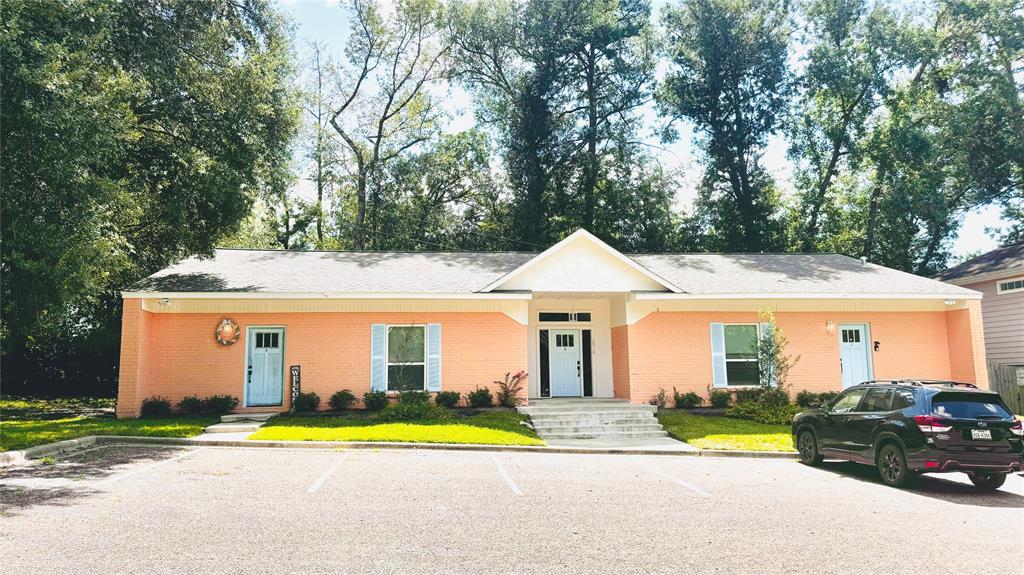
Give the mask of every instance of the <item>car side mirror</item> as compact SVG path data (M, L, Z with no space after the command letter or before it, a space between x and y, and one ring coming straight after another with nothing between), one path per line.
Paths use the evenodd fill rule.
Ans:
M819 401L815 401L811 403L810 402L810 407L814 409L821 409L823 408L823 404Z

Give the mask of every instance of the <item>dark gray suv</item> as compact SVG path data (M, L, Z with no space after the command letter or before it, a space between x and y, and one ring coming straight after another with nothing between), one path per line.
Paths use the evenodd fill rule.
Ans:
M1024 462L1024 426L1009 410L995 392L978 389L975 385L948 381L893 380L867 382L847 389L827 404L798 414L791 425L794 443L804 464L816 465L826 458L854 461L878 467L881 477L887 485L904 486L915 473L966 472L975 485L983 489L998 489L1004 482L1007 474L1021 470Z

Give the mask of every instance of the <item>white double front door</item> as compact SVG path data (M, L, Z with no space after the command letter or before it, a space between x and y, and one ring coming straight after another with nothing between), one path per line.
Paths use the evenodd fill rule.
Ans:
M582 371L581 334L580 330L550 330L548 351L549 355L550 381L550 397L582 397Z

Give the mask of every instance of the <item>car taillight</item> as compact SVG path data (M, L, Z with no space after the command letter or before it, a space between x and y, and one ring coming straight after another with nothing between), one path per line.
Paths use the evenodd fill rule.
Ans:
M1014 423L1010 428L1011 433L1019 436L1024 435L1024 422L1018 419Z
M914 420L922 432L929 433L947 432L951 430L952 426L946 424L940 419L934 416L928 415L920 415L914 416Z

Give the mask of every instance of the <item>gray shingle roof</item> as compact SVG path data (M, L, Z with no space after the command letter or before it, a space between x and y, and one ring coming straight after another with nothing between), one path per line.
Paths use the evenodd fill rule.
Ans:
M342 293L347 292L399 293L474 293L535 257L537 253L519 252L333 252L217 249L213 258L190 258L150 276L127 290L135 292ZM698 294L720 293L895 294L934 294L951 296L973 294L970 290L872 264L862 265L858 260L834 254L626 254L641 265L689 293Z
M935 277L941 280L947 281L981 274L985 274L1024 267L1024 243L996 249L966 261L956 266L946 269Z

